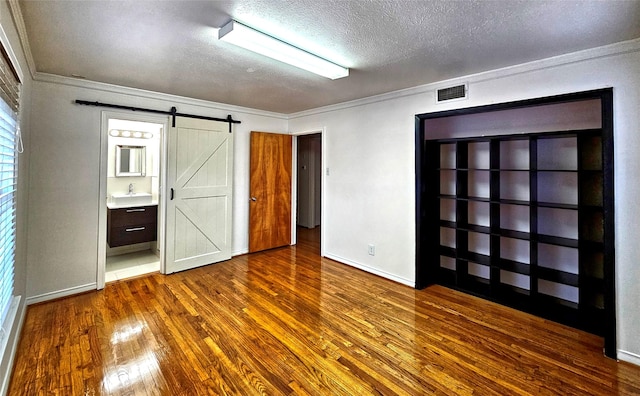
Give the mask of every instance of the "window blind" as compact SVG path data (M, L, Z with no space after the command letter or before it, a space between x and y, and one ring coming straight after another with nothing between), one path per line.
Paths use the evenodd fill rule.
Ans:
M19 143L18 123L19 97L20 83L3 47L0 58L0 135L0 324L3 323L9 310L14 289L14 275L16 232L16 202L15 198L17 182L17 155Z

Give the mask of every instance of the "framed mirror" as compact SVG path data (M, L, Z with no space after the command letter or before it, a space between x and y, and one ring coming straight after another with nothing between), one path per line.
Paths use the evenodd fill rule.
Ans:
M116 162L115 177L146 176L146 159L145 155L146 147L142 146L116 145Z

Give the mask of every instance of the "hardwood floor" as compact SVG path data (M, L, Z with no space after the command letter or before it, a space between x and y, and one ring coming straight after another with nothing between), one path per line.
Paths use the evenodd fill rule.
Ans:
M604 358L601 338L441 287L432 287L419 291L320 257L317 231L300 235L299 245L238 257L229 261L167 276L157 274L108 284L104 290L31 306L27 314L10 387L9 395L199 395L326 394L359 395L478 394L509 395L537 394L583 395L640 394L640 367Z

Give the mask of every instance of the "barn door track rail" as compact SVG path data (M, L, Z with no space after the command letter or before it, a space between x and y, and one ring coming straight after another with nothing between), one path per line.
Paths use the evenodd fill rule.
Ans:
M92 106L112 108L124 110L137 111L159 114L164 114L172 116L172 127L175 127L176 117L178 116L183 117L226 122L229 124L229 133L232 133L232 124L238 124L242 121L234 120L230 114L225 118L221 118L197 115L182 113L178 113L176 107L171 107L170 111L150 109L130 106L112 104L97 102L93 102L81 100L75 100L76 104Z

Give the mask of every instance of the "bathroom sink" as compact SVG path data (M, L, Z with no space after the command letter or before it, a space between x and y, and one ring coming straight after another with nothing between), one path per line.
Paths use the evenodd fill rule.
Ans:
M115 205L121 206L128 205L137 205L152 204L152 194L148 193L133 193L129 194L111 194L111 203Z

